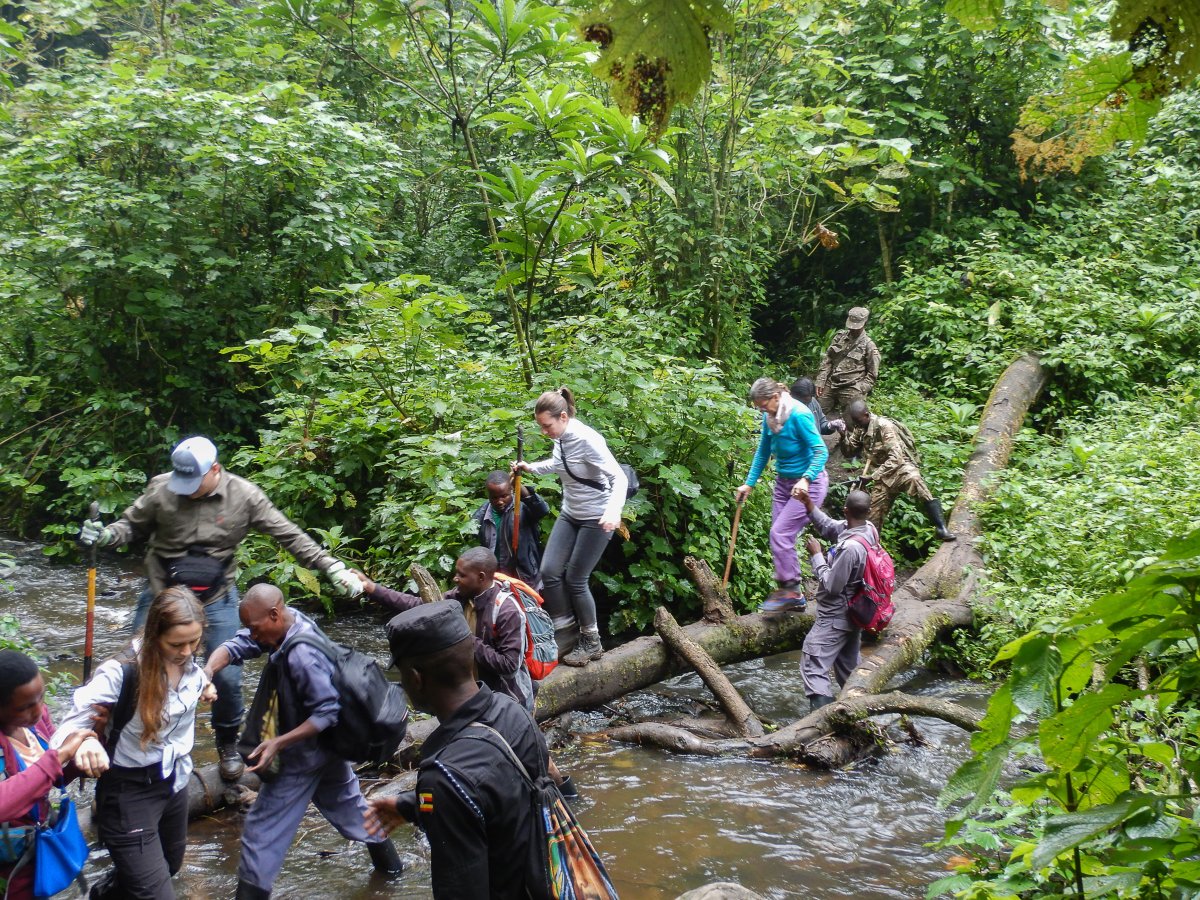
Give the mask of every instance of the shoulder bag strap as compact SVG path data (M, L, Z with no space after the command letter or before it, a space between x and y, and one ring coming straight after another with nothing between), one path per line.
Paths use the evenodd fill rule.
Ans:
M573 480L600 492L607 490L600 482L593 479L581 478L577 476L572 472L568 463L561 439L559 440L560 459L567 475Z
M495 736L506 753L521 774L524 779L531 788L534 787L534 783L523 763L520 760L511 746L503 736L495 729L485 724L477 722L471 722L468 727L481 729Z

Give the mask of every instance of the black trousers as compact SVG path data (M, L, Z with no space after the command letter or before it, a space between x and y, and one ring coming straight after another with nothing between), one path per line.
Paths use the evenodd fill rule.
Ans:
M144 768L111 767L97 783L95 819L98 834L109 851L116 870L117 882L113 891L103 893L105 898L132 898L136 900L175 900L176 896L170 878L181 869L187 838L188 790L174 791L174 777L162 779L159 765Z

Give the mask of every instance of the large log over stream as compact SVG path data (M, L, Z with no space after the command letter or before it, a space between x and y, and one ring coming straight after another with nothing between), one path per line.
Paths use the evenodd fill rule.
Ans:
M541 684L537 698L536 714L540 720L574 709L596 707L633 691L646 687L691 669L667 649L659 636L640 638L605 652L601 659L576 670L560 665ZM727 664L799 649L812 623L808 615L770 618L752 614L732 618L719 624L697 622L682 628L683 635L702 648L719 664ZM700 568L710 583L718 583L705 563L691 561L691 565Z
M864 748L863 737L853 725L867 715L890 712L935 716L971 729L974 715L954 705L896 694L879 695L891 679L917 662L933 642L952 629L972 624L972 603L981 601L977 594L984 562L974 544L980 533L978 508L991 491L993 477L1008 464L1016 434L1048 377L1035 354L1024 354L1009 365L993 388L976 432L973 452L964 470L962 489L948 523L960 540L943 545L894 595L896 614L879 645L850 676L837 701L772 734L743 740L710 740L674 726L651 723L623 727L606 733L610 738L654 745L678 751L705 754L743 752L756 756L792 755L820 765L838 766L858 756ZM559 691L571 687L564 681Z

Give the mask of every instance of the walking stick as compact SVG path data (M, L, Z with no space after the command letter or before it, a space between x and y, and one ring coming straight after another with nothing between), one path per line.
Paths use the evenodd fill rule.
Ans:
M94 541L89 549L89 562L87 586L87 598L85 628L85 640L83 674L83 680L86 684L90 677L92 666L95 611L96 573L97 563L97 547ZM89 509L89 519L93 521L97 520L99 515L99 503L93 500Z
M726 589L728 584L741 515L744 504L744 498L737 501L733 522L729 549L722 582L722 590Z
M514 480L514 493L513 520L511 542L514 571L516 566L519 537L520 512L521 508L521 471L518 467ZM523 461L523 448L524 444L523 431L523 426L517 425L517 459L518 463Z

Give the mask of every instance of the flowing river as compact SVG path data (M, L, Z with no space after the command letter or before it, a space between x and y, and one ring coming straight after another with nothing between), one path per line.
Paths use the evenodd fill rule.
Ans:
M671 898L710 881L734 881L769 898L923 898L927 884L944 874L948 853L925 846L942 835L943 817L935 797L968 753L968 736L946 723L923 719L918 725L927 745L903 748L840 773L815 772L788 762L680 757L655 750L585 741L555 753L559 766L573 774L582 794L575 810L606 861L622 898ZM371 876L366 851L341 839L311 808L276 884L274 897L302 900L430 897L427 847L411 826L393 833L408 870L392 883ZM47 563L38 545L0 541L0 552L16 557L19 567L0 591L0 614L13 614L55 671L80 677L86 598L86 570ZM241 813L226 809L192 824L184 869L176 880L179 896L196 900L233 897ZM785 723L806 706L798 675L799 652L727 667L731 679L759 715ZM96 658L103 659L123 646L141 581L133 566L103 561L97 577ZM336 639L386 659L385 614L364 610L362 615L314 618ZM968 682L920 676L905 685L907 691L952 699L976 709L986 705L985 687ZM635 701L646 709L674 709L706 693L696 676L683 676L641 694ZM200 764L216 761L209 730L197 728L196 761ZM106 854L95 853L89 875L106 865ZM258 671L247 667L247 701Z

